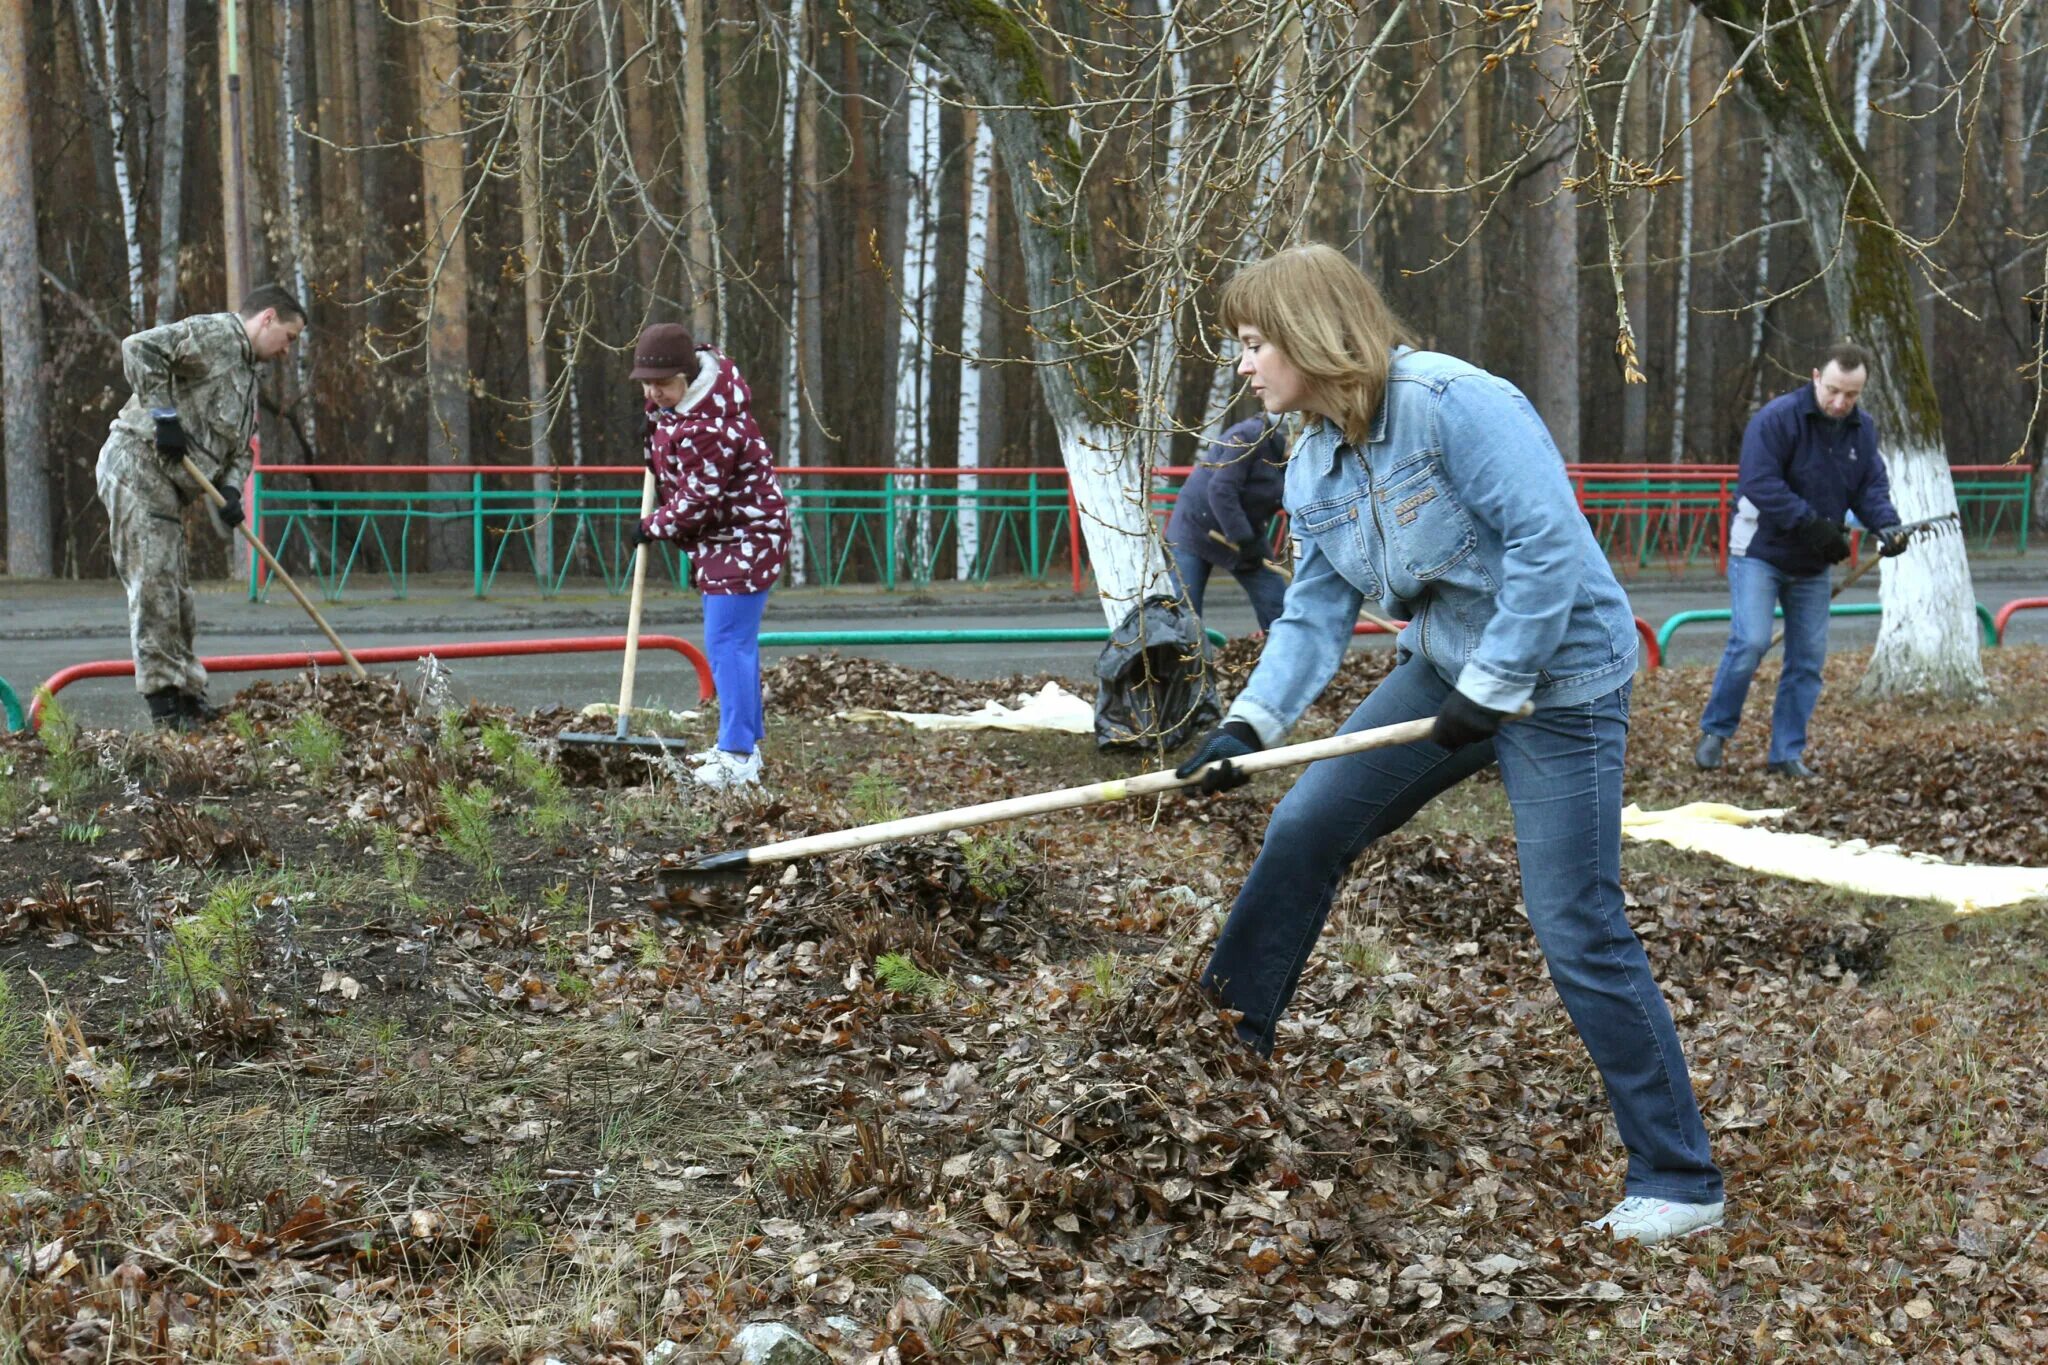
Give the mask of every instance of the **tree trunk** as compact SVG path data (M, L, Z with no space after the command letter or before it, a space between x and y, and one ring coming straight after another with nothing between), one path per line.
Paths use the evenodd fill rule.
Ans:
M184 167L187 64L187 0L165 0L164 117L159 139L161 154L158 225L158 263L155 318L159 325L177 319L178 313Z
M1532 178L1535 198L1535 273L1536 404L1566 462L1578 461L1580 448L1580 372L1578 234L1576 193L1566 186L1574 158L1577 96L1574 81L1574 6L1571 0L1544 6L1538 39L1539 90L1555 129L1542 152L1554 159Z
M2025 220L2026 203L2025 178L2023 35L2024 6L2020 0L2003 0L2000 11L1997 66L1999 99L2000 165L2007 210L2012 226L2017 229Z
M1630 195L1630 207L1622 219L1626 226L1623 275L1628 321L1640 352L1650 293L1649 248L1650 223L1656 199L1650 192ZM1649 106L1656 88L1654 53L1655 28L1663 5L1653 2L1644 23L1639 43L1644 50L1620 96L1627 101L1620 130L1629 156L1647 161L1651 153ZM1641 379L1629 383L1625 377L1622 389L1621 457L1624 462L1646 462L1649 457L1649 384Z
M679 23L683 30L683 135L686 166L686 192L685 217L688 227L690 297L693 334L705 340L724 337L723 271L719 253L710 182L710 158L708 150L705 46L708 41L704 0L683 0Z
M116 191L126 258L128 317L133 329L140 330L147 322L144 261L140 224L140 205L130 166L130 121L121 62L119 12L113 0L73 0L80 52L80 64L103 109L108 131L107 150Z
M248 94L243 75L247 50L247 21L239 0L222 0L217 14L221 88L220 153L222 172L225 308L237 309L248 292L247 147Z
M1067 131L1067 116L1053 106L1036 47L1024 26L998 7L953 0L879 0L878 11L905 32L913 32L934 61L953 72L988 119L1008 177L1025 265L1026 295L1035 315L1033 349L1043 397L1057 427L1062 456L1076 499L1105 617L1113 629L1143 597L1171 592L1164 556L1149 506L1149 472L1137 450L1111 422L1106 405L1117 401L1108 359L1092 350L1088 339L1099 330L1088 312L1085 293L1096 281L1089 219L1069 206L1079 179L1079 154Z
M538 466L551 465L549 371L546 329L546 300L543 273L546 251L542 213L539 76L534 47L534 0L520 0L515 43L515 110L519 142L519 201L527 390L528 463ZM532 476L536 496L532 545L536 569L546 574L553 568L551 527L552 475L543 471Z
M992 201L993 139L986 121L970 112L972 156L967 181L966 253L963 298L963 358L961 363L957 460L962 468L981 464L984 361L987 344L985 273L988 267ZM970 579L980 555L978 480L964 473L957 482L962 495L957 537L957 577Z
M1696 25L1693 15L1681 9L1678 16L1684 25L1677 41L1675 56L1681 174L1677 248L1678 272L1673 313L1674 325L1670 446L1667 457L1673 465L1684 461L1689 430L1688 409L1691 367L1691 326L1693 310L1692 260L1693 255L1696 171L1691 73L1696 63L1694 49Z
M281 50L278 68L280 80L278 119L281 194L286 231L286 269L280 271L303 306L311 307L307 285L305 236L304 232L307 149L301 146L301 126L306 100L305 22L298 0L279 0L274 12L280 27ZM297 419L283 429L294 430L305 444L304 458L314 460L317 441L313 408L308 400L314 336L307 334L292 348L292 390L278 406L281 414Z
M7 526L6 572L13 577L50 577L54 568L51 528L49 447L39 253L30 108L30 0L0 0L0 320L0 406L4 406L4 429Z
M1693 270L1689 297L1689 365L1686 451L1694 458L1709 462L1725 462L1733 455L1719 429L1726 416L1719 400L1725 368L1719 360L1720 336L1726 320L1716 314L1715 286L1721 270L1702 268ZM1724 155L1726 119L1703 117L1693 133L1692 164L1696 175L1701 166L1717 168L1701 191L1692 193L1692 244L1718 244L1725 240L1721 227L1721 207L1726 196L1718 169L1728 163ZM1722 74L1710 57L1711 40L1696 34L1691 45L1693 59L1686 73L1691 83L1691 106L1697 114L1710 110Z
M417 42L424 262L427 273L428 304L426 365L428 404L427 461L431 464L457 465L470 463L469 382L467 303L468 275L463 217L464 155L459 32L452 0L421 0ZM467 568L472 560L472 531L465 519L437 520L430 535L429 563L437 570ZM472 485L467 477L437 477L429 484L437 491L465 491Z
M965 320L964 291L968 245L965 222L967 177L971 171L971 148L968 115L952 100L941 101L937 116L938 149L935 185L931 326L932 334L926 450L931 467L958 467L959 407ZM950 495L952 484L938 481L931 487Z
M1935 113L1947 83L1941 66L1941 0L1911 0L1908 47L1910 59L1908 107L1913 117L1906 127L1908 143L1908 170L1903 231L1924 244L1940 232L1939 175L1942 158L1949 152L1943 120ZM1930 284L1916 280L1914 292L1923 345L1931 352L1936 343L1936 299Z
M638 180L649 200L667 212L663 159L657 142L652 65L645 28L636 0L619 0L624 61L620 77L626 97L628 137L627 155L630 172ZM662 272L668 246L653 223L642 220L634 237L642 324L668 318L662 290Z
M1779 172L1799 202L1816 255L1826 267L1823 282L1834 328L1869 349L1875 366L1863 403L1876 420L1897 510L1908 521L1954 512L1957 504L1942 437L1941 414L1913 299L1913 269L1889 224L1892 220L1821 69L1818 44L1806 23L1771 13L1772 35L1743 68L1743 87L1765 118ZM1979 653L1975 601L1963 538L1951 534L1918 537L1909 552L1883 563L1881 633L1861 690L1867 695L1929 694L1973 702L1988 694ZM1739 46L1764 23L1764 0L1703 0L1698 9Z
M879 124L879 162L881 173L881 216L876 226L880 261L884 271L899 269L905 248L911 175L908 153L908 102L911 97L901 60L889 63L884 83L883 106L888 112ZM880 336L882 393L897 394L905 360L899 326L885 325ZM909 438L902 430L900 404L892 399L884 407L876 463L894 463L896 453ZM879 281L876 300L892 319L897 309L901 275Z
M920 61L911 62L904 106L906 130L905 231L896 269L898 356L896 393L897 421L892 463L901 468L923 468L930 464L932 333L937 170L940 137L935 69ZM921 566L929 562L929 504L920 498L908 523L911 563ZM924 489L924 481L912 480L910 487Z

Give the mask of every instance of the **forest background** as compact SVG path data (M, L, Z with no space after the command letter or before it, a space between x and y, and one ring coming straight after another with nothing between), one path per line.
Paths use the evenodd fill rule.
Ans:
M811 467L1060 465L1063 439L1036 368L1063 362L1092 413L1152 465L1184 464L1239 398L1213 301L1232 268L1290 239L1334 242L1375 275L1424 341L1510 377L1534 398L1569 461L1732 463L1754 404L1801 381L1835 329L1801 202L1741 81L1742 63L1768 60L1718 5L1591 5L1050 3L1042 5L599 0L444 5L435 0L0 0L0 350L6 361L8 571L90 577L110 571L92 464L124 391L117 340L158 321L225 306L248 282L280 281L310 304L308 338L266 381L262 435L267 463L623 464L637 461L639 410L623 353L645 320L686 319L740 363L779 461ZM2028 156L2048 111L2048 15L2014 0L1859 0L1759 13L1758 26L1802 24L1901 243L1950 461L1994 463L2037 449L2045 176ZM926 23L950 24L1007 69L1013 104L935 61ZM1036 117L1043 156L1010 154L990 127L1022 104ZM1024 243L1032 227L1057 231L1075 270L1048 278ZM437 568L459 568L467 543L434 547Z

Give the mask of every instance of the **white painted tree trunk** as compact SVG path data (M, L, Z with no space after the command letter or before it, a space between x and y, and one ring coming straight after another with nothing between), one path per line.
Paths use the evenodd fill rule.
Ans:
M1935 694L1987 696L1979 652L1979 623L1965 540L1959 531L1916 535L1909 551L1880 564L1882 612L1879 637L1861 687L1865 695ZM1958 506L1943 446L1884 440L1882 448L1895 507L1909 523L1957 511Z
M971 350L963 344L959 419L958 458L962 468L979 464L982 416L982 326L985 303L984 277L988 261L994 137L985 120L969 114L975 124L969 173L968 242L963 301L963 335L975 338ZM956 578L970 580L980 551L979 478L962 473L958 478L959 511L956 535Z
M938 73L925 62L912 61L904 99L908 139L907 222L896 276L900 293L898 330L895 441L891 462L899 468L920 469L929 465L930 341L934 300L933 265L936 243L936 206L939 102L932 91ZM920 496L909 520L911 561L919 574L929 572L930 524L929 501ZM921 491L926 485L914 479L904 486Z
M1000 7L936 9L915 0L875 0L878 11L891 22L916 31L924 54L960 79L978 109L989 121L1005 172L1023 259L1025 294L1034 313L1033 356L1041 394L1055 425L1097 581L1098 599L1112 629L1146 597L1171 593L1164 550L1149 514L1149 471L1139 448L1105 416L1115 401L1115 370L1088 343L1098 325L1089 296L1096 279L1091 224L1080 188L1067 115L1050 104L1036 46L1025 25Z

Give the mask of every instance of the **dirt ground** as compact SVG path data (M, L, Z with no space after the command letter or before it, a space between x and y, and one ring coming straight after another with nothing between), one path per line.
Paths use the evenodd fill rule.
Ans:
M1521 917L1513 840L1498 783L1483 774L1360 858L1269 1063L1245 1053L1191 985L1286 781L1283 774L1218 799L1130 802L766 870L701 890L658 875L689 855L1139 771L1080 737L916 732L832 720L847 705L966 709L992 690L829 655L774 666L766 790L716 797L647 760L555 746L569 715L441 710L390 683L258 684L212 732L194 738L81 732L60 715L0 753L0 1360L688 1362L730 1359L747 1323L783 1322L834 1361L1574 1361L1659 1360L2036 1361L2048 1358L2048 952L2038 906L1975 916L1767 878L1651 845L1625 851L1632 914L1677 1017L1732 1202L1727 1227L1674 1248L1614 1247L1580 1228L1619 1197L1624 1163L1600 1089ZM2048 864L2048 687L2038 649L1987 651L1998 700L1974 711L1854 699L1862 657L1834 656L1815 729L1819 785L1768 779L1752 725L1720 774L1688 761L1707 673L1677 668L1638 677L1627 795L1649 808L1702 798L1793 808L1783 826L1978 862ZM1357 655L1296 738L1332 729L1386 661Z

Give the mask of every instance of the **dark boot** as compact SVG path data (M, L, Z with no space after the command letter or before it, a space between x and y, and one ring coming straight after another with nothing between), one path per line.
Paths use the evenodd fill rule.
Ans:
M201 695L180 692L179 701L182 713L190 723L191 729L211 724L219 719L224 714L221 709L213 706Z
M184 732L193 727L184 703L184 694L175 687L165 687L143 695L154 727L161 730Z

